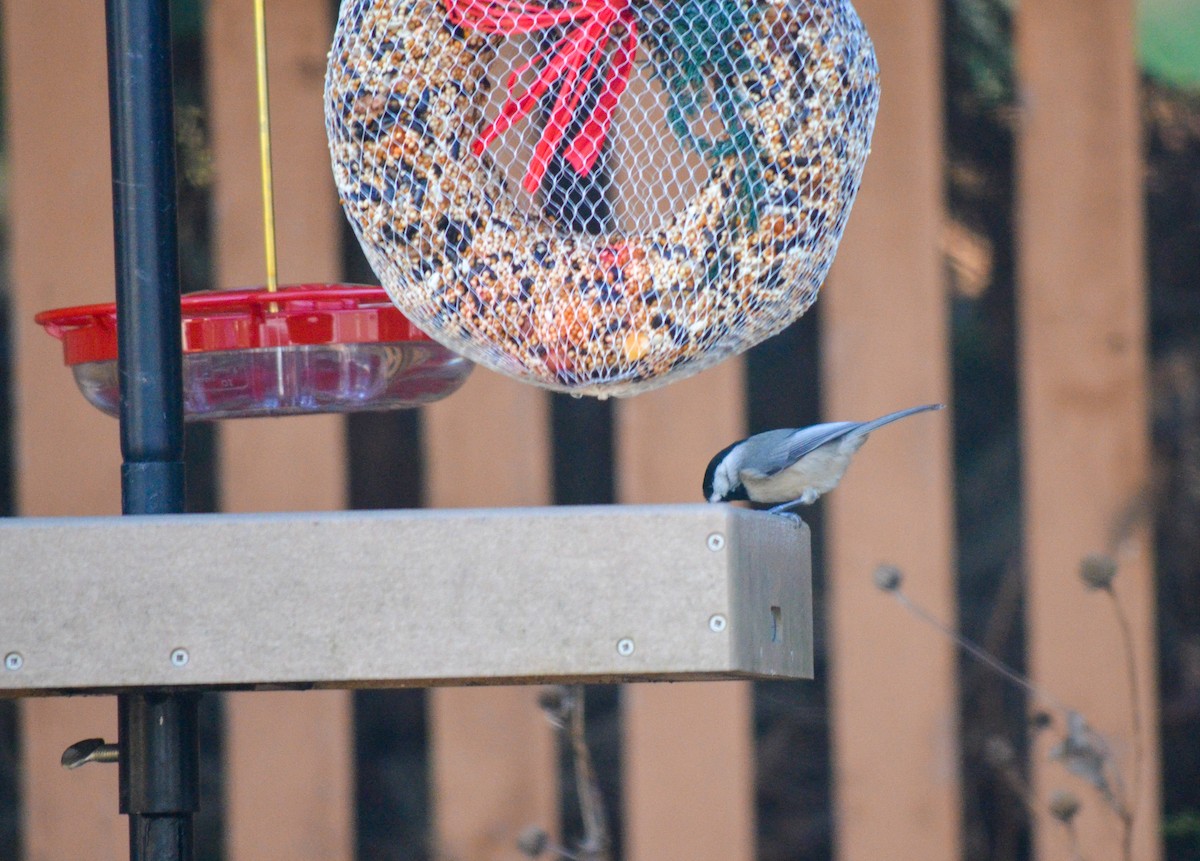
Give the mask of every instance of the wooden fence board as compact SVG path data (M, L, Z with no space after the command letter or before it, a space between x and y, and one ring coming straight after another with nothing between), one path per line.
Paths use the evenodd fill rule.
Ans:
M908 594L950 624L955 620L950 413L916 417L877 433L856 459L841 487L830 495L826 553L834 758L835 855L844 861L893 858L956 859L961 856L955 655L952 644L914 620L873 586L872 571L882 562L904 569ZM856 4L877 44L884 86L883 101L865 179L830 283L822 296L824 406L829 420L865 420L891 410L946 399L949 392L948 313L939 244L943 215L940 26L937 0L898 4L887 0L863 0Z
M76 388L70 371L64 368L61 345L32 323L34 313L56 307L114 300L111 179L108 137L107 74L103 7L81 11L70 2L39 6L9 1L5 6L11 231L12 353L17 374L13 401L16 481L22 515L116 513L120 511L120 455L117 423L88 404ZM64 50L74 58L70 70L61 63ZM47 14L61 19L53 27L47 26Z
M680 685L636 685L622 689L625 858L631 861L684 857L692 861L748 861L754 857L754 760L751 685L739 681ZM727 362L699 376L616 404L617 495L623 503L702 501L700 485L709 458L744 433L744 363L741 359Z
M226 858L262 861L347 861L354 858L353 758L351 697L345 691L259 692L226 695Z
M227 849L230 859L310 859L314 861L347 861L354 854L353 723L350 693L338 691L296 693L241 693L228 696L226 712ZM301 3L272 0L267 9L280 283L335 281L340 273L340 223L325 141L322 116L322 75L333 23L331 7L317 0ZM259 286L265 282L255 91L252 5L244 0L214 0L208 11L209 96L216 183L214 191L216 288ZM346 489L344 419L332 415L282 419L236 420L220 424L220 486L223 511L322 510L344 508Z
M1112 553L1121 565L1115 588L1130 618L1139 676L1143 763L1132 857L1145 861L1160 857L1155 673L1154 588L1148 518L1144 503L1148 474L1145 290L1138 88L1133 0L1049 0L1020 5L1016 13L1018 62L1023 111L1018 129L1018 266L1029 669L1036 683L1084 715L1108 740L1129 784L1133 781L1134 735L1122 640L1104 593L1085 593L1077 575L1085 554ZM1035 845L1039 857L1064 857L1069 852L1067 832L1044 813L1048 793L1061 787L1075 792L1085 804L1078 820L1083 856L1098 861L1122 857L1118 823L1094 791L1047 758L1055 734L1042 732L1035 745L1032 780L1039 800Z
M11 0L3 4L7 98L6 130L10 174L10 286L12 351L16 370L13 388L16 503L21 515L114 514L120 511L118 424L86 403L63 364L61 347L31 322L32 314L49 308L113 300L114 276L104 6L56 0L35 4ZM113 697L31 699L20 703L24 853L29 861L72 858L118 861L128 857L128 831L118 809L116 768L100 767L66 773L58 763L63 749L84 737L116 737L116 703Z
M112 696L66 699L35 699L22 701L22 757L25 764L23 785L24 819L24 854L27 861L57 861L61 859L86 859L90 861L123 861L129 857L127 820L118 813L118 775L115 766L90 766L73 772L59 766L60 755L69 746L84 738L101 737L114 742L117 736L116 700Z
M524 857L515 847L520 831L533 824L556 834L558 817L557 738L537 703L538 687L517 687L492 689L438 689L429 692L430 766L434 857L442 861L515 861ZM482 507L542 505L550 500L549 400L544 391L477 369L457 394L423 411L428 504L432 507Z

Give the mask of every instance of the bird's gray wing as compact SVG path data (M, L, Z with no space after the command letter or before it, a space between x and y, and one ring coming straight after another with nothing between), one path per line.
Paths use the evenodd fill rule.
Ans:
M787 468L801 458L827 443L836 440L858 427L858 422L836 422L815 425L799 429L782 429L759 434L747 440L747 452L742 462L753 466L742 466L741 473L756 479L767 478Z
M943 404L928 404L894 412L868 422L836 422L819 424L799 429L782 429L761 433L746 440L746 452L742 464L751 464L740 469L740 474L757 479L767 478L787 468L800 459L824 445L850 435L865 435L887 424L920 412L942 409Z

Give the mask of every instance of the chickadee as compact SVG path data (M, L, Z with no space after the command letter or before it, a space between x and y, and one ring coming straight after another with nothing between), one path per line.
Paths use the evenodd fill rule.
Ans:
M715 455L708 465L703 482L703 493L709 502L744 500L760 503L779 503L769 511L781 512L798 505L810 504L837 485L847 469L853 455L865 442L869 433L887 424L920 412L943 409L943 404L929 404L895 412L868 422L839 422L819 424L800 429L781 429L763 432L734 443Z

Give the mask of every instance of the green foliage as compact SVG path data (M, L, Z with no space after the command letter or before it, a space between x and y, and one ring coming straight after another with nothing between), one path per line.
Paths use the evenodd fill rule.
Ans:
M1197 861L1200 857L1200 810L1188 809L1164 817L1161 830L1167 849L1167 856L1175 861Z
M1192 810L1188 810L1164 817L1162 829L1164 836L1170 839L1175 838L1190 838L1200 843L1200 811Z
M1139 0L1139 46L1142 64L1149 74L1169 85L1187 89L1200 90L1200 6L1192 0Z
M947 49L950 65L965 78L965 83L973 99L988 107L1010 104L1013 100L1015 91L1011 26L1014 0L951 0Z

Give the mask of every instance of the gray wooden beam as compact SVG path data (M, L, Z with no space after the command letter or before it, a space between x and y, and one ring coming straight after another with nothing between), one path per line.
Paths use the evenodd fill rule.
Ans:
M134 687L342 687L717 678L809 678L813 672L809 529L795 520L726 506L676 505L464 510L41 519L21 518L0 524L0 696L109 691Z

